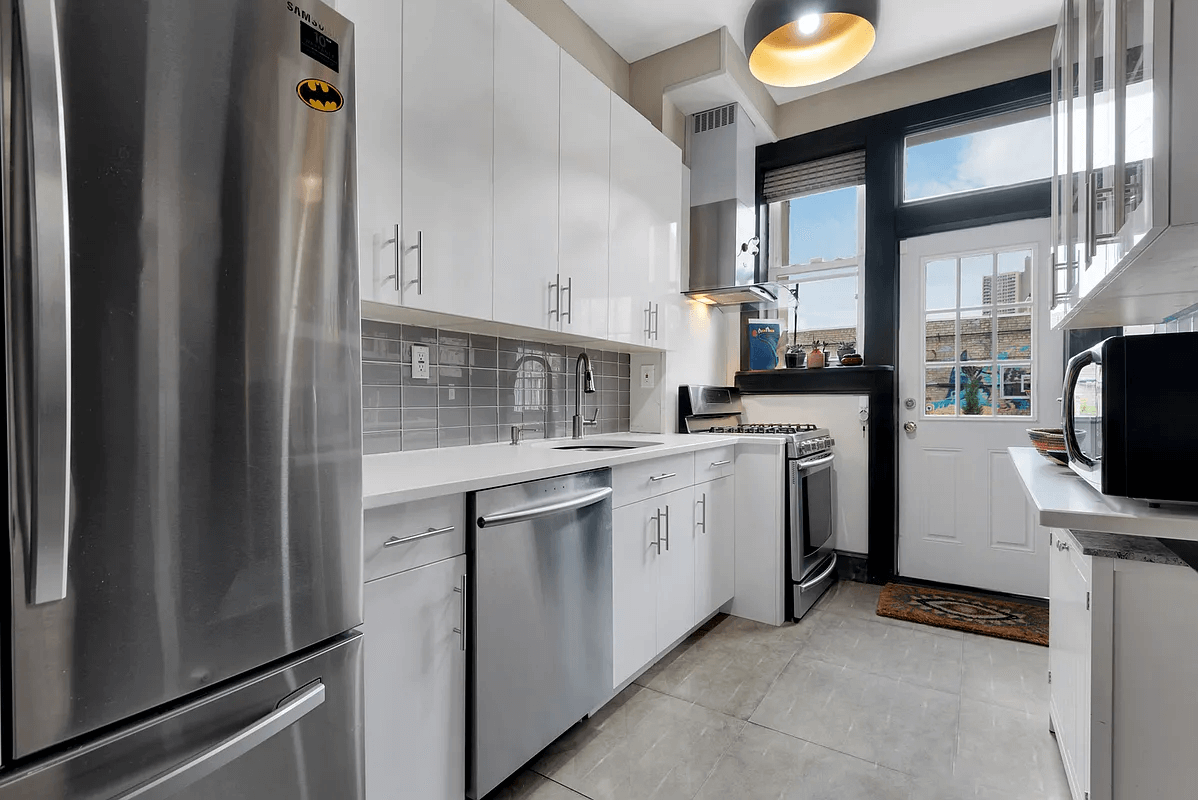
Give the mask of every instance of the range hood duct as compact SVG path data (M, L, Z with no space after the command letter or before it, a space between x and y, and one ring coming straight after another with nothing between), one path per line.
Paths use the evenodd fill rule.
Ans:
M722 307L763 310L787 308L794 304L793 295L782 285L758 280L759 243L756 237L755 168L755 130L749 117L736 103L693 115L688 119L688 148L691 164L690 269L687 296L700 302Z

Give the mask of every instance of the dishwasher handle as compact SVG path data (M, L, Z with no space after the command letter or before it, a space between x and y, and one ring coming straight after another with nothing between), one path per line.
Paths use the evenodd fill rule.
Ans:
M600 502L610 497L613 492L612 487L604 487L587 494L565 499L554 503L529 507L487 516L480 516L477 520L477 524L480 529L521 523L583 508Z

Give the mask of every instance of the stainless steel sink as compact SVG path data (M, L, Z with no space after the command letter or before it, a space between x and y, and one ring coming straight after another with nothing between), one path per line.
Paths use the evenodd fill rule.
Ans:
M601 443L562 445L553 447L552 449L566 451L600 452L621 451L656 446L658 442L604 442Z

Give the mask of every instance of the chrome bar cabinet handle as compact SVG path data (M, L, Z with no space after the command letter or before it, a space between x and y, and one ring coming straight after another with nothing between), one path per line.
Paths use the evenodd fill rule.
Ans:
M667 473L660 475L655 476L651 476L649 480L652 482L657 482L671 478L676 477L678 473L673 472L671 473Z
M456 531L456 526L448 526L441 528L431 528L424 532L404 537L392 537L383 543L383 548L389 548L419 540Z
M550 308L548 314L555 321L560 322L561 318L561 290L560 274L555 276L555 280L550 282L548 286L549 295L551 300L556 296L556 307Z
M730 460L722 460L713 462L709 465L713 468L725 466L730 464L733 462Z
M559 279L559 309L561 305L561 293L567 294L567 302L566 309L561 312L560 318L563 323L568 322L572 323L572 300L573 296L572 287L572 277L568 277L565 287L560 287L560 276Z
M423 294L423 257L424 255L423 230L417 232L417 274L416 283L418 296Z
M665 520L665 544L667 553L670 549L670 510L668 504L665 508L664 516Z
M461 594L461 605L460 626L453 629L453 632L459 634L460 638L460 651L466 651L467 635L468 604L467 585L468 577L466 573L463 573L461 587L455 586L454 592Z

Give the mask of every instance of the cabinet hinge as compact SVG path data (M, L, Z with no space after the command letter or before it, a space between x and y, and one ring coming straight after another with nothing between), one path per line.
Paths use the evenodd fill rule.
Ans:
M1086 592L1086 610L1089 611L1091 607L1091 601L1090 592Z
M1052 682L1052 674L1050 670L1048 673L1048 683L1051 684Z

